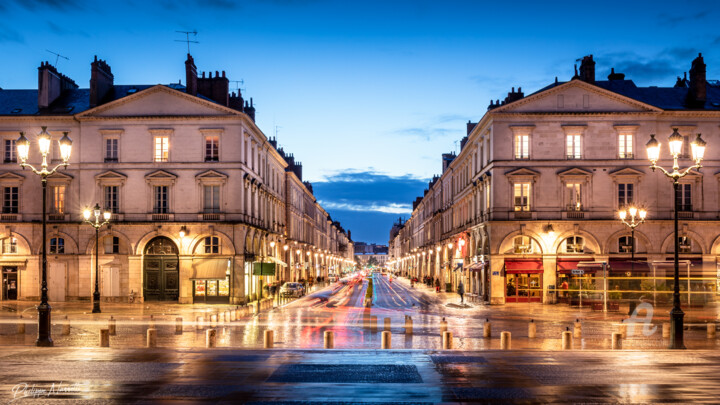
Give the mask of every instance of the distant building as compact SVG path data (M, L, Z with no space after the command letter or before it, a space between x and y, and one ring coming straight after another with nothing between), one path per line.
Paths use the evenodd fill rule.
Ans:
M371 258L378 266L385 267L388 260L388 246L386 245L369 244L362 242L356 242L354 246L356 260L360 262L363 265L367 265Z

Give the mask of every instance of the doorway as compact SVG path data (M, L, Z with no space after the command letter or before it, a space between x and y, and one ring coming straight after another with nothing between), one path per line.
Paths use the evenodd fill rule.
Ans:
M513 274L507 274L506 287L506 302L542 302L542 273L517 273Z
M18 296L18 284L17 267L3 267L2 272L2 300L17 300Z
M143 270L143 296L145 301L173 301L177 302L179 297L179 267L178 250L173 241L166 237L156 237L149 242L145 250Z

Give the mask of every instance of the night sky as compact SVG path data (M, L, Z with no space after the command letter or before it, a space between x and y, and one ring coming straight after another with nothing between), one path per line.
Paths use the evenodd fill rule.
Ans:
M54 0L5 0L0 3L0 87L8 89L37 88L37 68L42 60L55 61L54 51L70 58L57 60L59 70L87 88L94 54L110 63L117 84L151 84L183 81L187 48L179 31L199 31L190 50L200 71L226 71L233 88L240 87L245 98L252 97L257 109L257 123L268 137L277 135L279 144L303 163L304 180L313 182L316 197L336 221L340 220L356 241L387 243L390 225L401 216L409 217L412 200L423 192L428 180L441 169L440 154L456 150L467 121L482 118L490 99L503 99L511 87L521 86L527 95L555 80L570 80L576 59L593 53L598 77L604 78L612 67L640 85L673 86L676 77L689 70L691 60L702 51L710 79L720 79L720 32L716 28L720 12L718 3L710 1L557 2L403 1L260 0L253 1L205 0L118 1Z

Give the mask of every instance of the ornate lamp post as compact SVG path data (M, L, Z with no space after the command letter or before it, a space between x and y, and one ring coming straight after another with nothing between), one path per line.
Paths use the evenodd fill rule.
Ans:
M28 168L41 177L42 193L42 239L41 262L41 303L37 306L38 312L38 337L35 345L43 347L53 347L51 336L51 308L48 302L47 273L46 239L47 177L57 171L62 166L67 169L72 147L72 142L65 131L63 137L58 141L62 162L49 171L47 160L51 145L51 136L46 130L44 126L37 137L39 150L42 157L42 162L39 170L27 163L29 153L30 141L25 137L24 132L20 132L20 136L16 142L17 152L21 162L20 165L23 169Z
M95 228L95 288L93 294L93 306L92 313L101 313L100 304L99 281L99 230L103 225L108 224L112 214L108 211L102 212L100 206L96 203L95 207L91 210L86 208L83 212L84 221L91 225ZM89 219L94 215L94 220Z
M683 338L683 323L684 313L680 307L679 278L679 251L678 228L678 212L679 208L677 199L679 186L679 179L685 176L693 169L701 167L701 162L704 156L706 146L706 142L701 139L701 134L697 133L697 138L692 142L691 146L692 158L695 162L695 164L681 171L678 164L678 158L681 152L684 139L674 128L672 135L668 138L670 151L673 158L673 164L672 173L656 164L660 156L660 143L655 139L655 135L651 133L651 138L646 145L650 166L653 171L658 168L668 177L672 179L675 199L674 206L674 279L673 308L671 311L671 322L670 349L685 349Z
M635 247L635 237L634 239L635 228L645 221L647 211L643 209L638 210L635 206L631 206L626 209L622 209L618 211L618 216L623 224L627 226L631 229L631 238L632 242L631 249L631 266L634 271ZM629 223L626 219L629 213Z

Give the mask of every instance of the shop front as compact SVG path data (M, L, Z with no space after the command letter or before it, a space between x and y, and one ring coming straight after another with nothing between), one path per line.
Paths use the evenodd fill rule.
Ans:
M225 304L229 303L230 289L231 259L227 258L206 258L202 259L194 259L193 264L194 274L192 279L193 283L193 303Z
M18 274L17 267L11 266L2 266L2 300L18 300Z
M542 259L505 259L505 290L507 303L528 302L542 302L543 284L542 280L543 274L543 266Z

